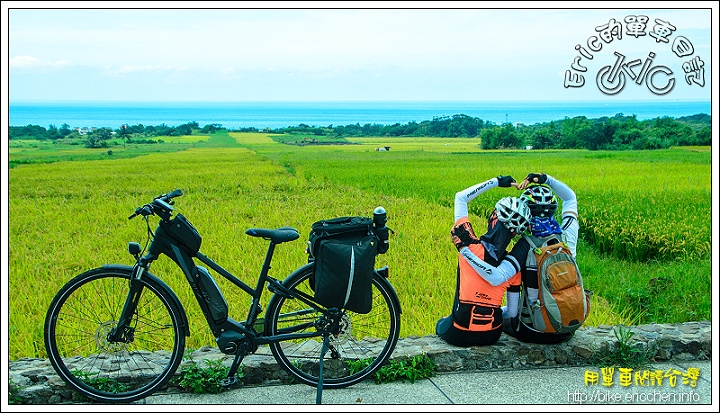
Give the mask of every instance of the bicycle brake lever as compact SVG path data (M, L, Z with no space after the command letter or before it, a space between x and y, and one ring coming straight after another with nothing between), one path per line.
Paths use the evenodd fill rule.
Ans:
M131 219L139 215L146 216L152 215L153 213L152 207L151 209L149 205L145 205L141 207L138 207L134 213L130 216L129 215L128 219Z
M135 217L139 215L141 215L141 213L145 207L139 207L137 208L136 208L135 212L128 217L129 220L134 218Z

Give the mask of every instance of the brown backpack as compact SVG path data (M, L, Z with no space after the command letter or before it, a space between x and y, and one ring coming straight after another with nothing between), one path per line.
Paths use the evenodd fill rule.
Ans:
M522 320L531 323L531 328L544 333L566 333L573 332L579 328L586 319L590 311L590 298L591 292L584 289L582 277L576 261L564 238L558 243L538 248L529 236L524 236L532 248L537 262L539 291L536 303L528 303L526 290L524 291L525 301L529 314L529 320Z

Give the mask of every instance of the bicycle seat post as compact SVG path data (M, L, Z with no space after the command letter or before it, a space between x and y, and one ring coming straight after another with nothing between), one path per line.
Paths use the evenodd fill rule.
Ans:
M273 257L276 244L271 240L269 244L263 264L261 268L260 276L258 280L258 292L262 287L266 280L270 270L271 266L272 257Z
M276 243L274 241L270 240L268 248L257 282L249 310L247 320L248 324L254 324L259 314L260 302L260 296L265 284L267 280Z

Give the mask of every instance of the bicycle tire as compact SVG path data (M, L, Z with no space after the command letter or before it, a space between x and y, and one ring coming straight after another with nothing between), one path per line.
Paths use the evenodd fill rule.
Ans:
M375 271L372 279L373 303L371 313L361 314L345 311L342 319L343 331L337 336L330 336L331 350L327 351L323 364L323 388L341 388L349 386L371 377L390 357L398 341L400 329L400 305L394 292L388 281ZM269 344L271 351L279 365L293 377L303 383L316 387L319 382L319 363L323 342L322 336L304 339L285 341ZM304 332L315 331L314 323L323 315L298 299L284 297L282 294L274 294L268 305L265 321L265 334L274 335L284 331ZM310 284L314 266L308 265L286 279L283 284L292 291L302 291L312 297L313 293Z
M44 340L50 363L61 378L73 389L92 400L109 403L131 402L148 396L165 386L172 377L182 360L185 343L184 311L166 285L148 273L143 274L142 281L144 287L135 313L130 324L134 329L134 338L128 343L112 343L107 340L107 335L116 324L125 303L132 268L124 266L106 266L82 273L65 284L55 296L47 312L44 329Z

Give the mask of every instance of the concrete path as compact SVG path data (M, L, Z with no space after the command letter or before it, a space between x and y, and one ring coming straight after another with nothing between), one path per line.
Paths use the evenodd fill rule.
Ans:
M604 371L594 367L566 367L444 373L414 383L398 382L377 384L369 380L344 389L323 389L320 402L324 405L340 404L357 406L358 411L377 405L437 405L468 404L533 405L534 410L558 411L557 405L569 405L574 412L583 404L593 405L582 410L597 410L603 405L657 405L650 409L657 411L718 411L717 389L713 392L713 375L711 361L675 361L666 363L653 363L651 367L627 375L616 369L611 377L612 385L605 385ZM218 411L217 404L264 405L263 410L278 404L280 410L287 410L287 404L305 405L317 403L318 394L316 388L301 384L290 385L250 386L226 391L216 395L204 394L157 394L133 404L132 410L145 408L150 411L166 410L168 406L183 405L207 405L195 406L191 410ZM659 376L658 371L663 377L661 386L652 377ZM452 407L436 407L432 409L455 411ZM312 411L323 411L323 407L315 406Z

